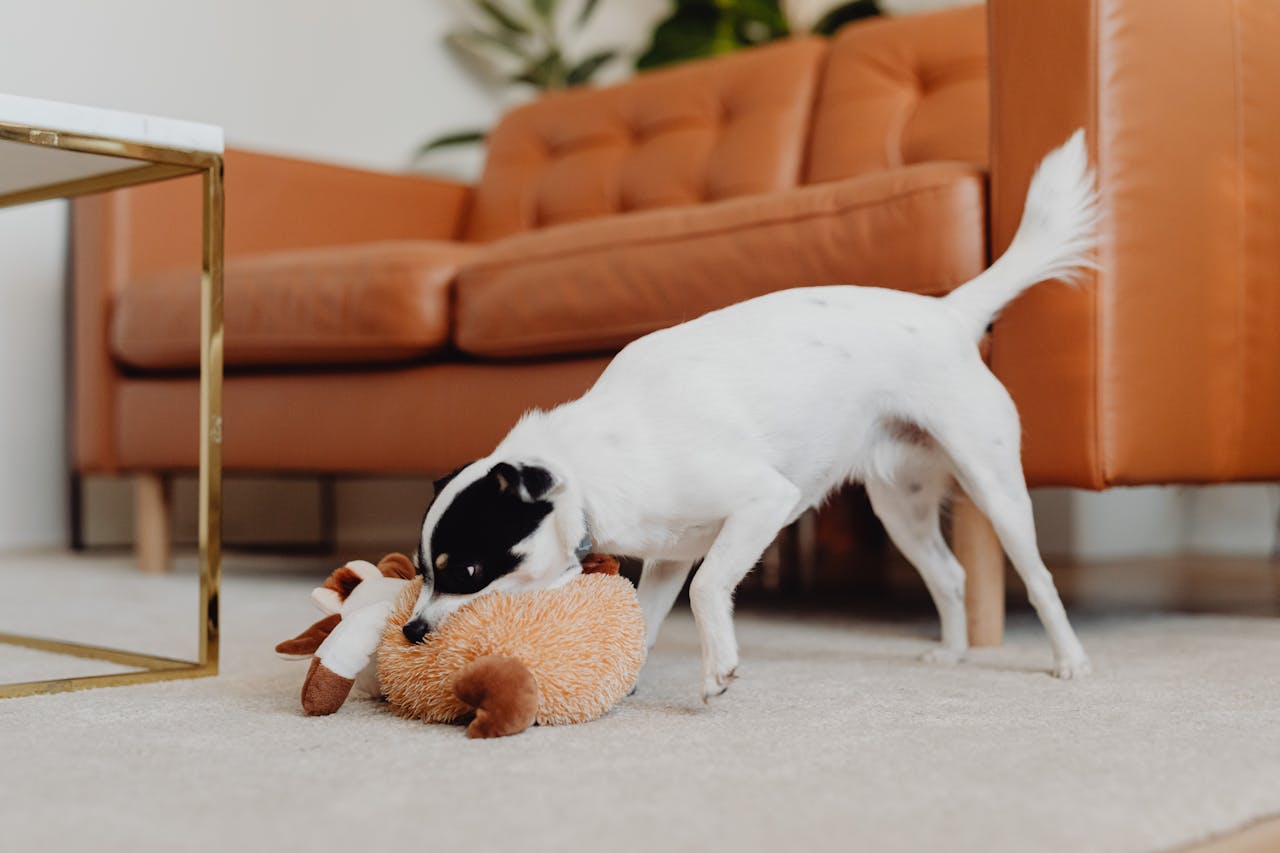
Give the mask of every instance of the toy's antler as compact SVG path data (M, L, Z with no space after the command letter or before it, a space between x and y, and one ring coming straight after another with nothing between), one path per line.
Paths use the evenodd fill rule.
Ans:
M283 641L276 645L275 650L278 654L291 657L305 657L313 655L323 642L337 626L341 620L341 614L335 613L321 619L310 626L294 638Z

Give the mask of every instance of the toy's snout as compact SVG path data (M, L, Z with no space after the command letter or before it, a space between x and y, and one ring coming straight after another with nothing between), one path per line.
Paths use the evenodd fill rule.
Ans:
M404 625L402 630L404 635L409 642L415 644L420 644L428 633L430 633L430 627L428 621L424 618L420 617L416 617Z

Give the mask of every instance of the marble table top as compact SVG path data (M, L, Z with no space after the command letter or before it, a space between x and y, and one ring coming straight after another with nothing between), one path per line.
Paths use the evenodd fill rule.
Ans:
M9 124L136 143L157 147L220 154L224 149L223 129L212 125L10 95L0 94L0 127ZM146 163L125 158L67 150L0 139L0 196L133 168Z

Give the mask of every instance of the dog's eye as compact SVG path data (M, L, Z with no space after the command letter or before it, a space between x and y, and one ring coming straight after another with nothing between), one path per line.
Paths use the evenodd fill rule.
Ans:
M471 594L481 591L495 577L482 560L466 560L455 553L447 569L435 574L435 591L448 594Z

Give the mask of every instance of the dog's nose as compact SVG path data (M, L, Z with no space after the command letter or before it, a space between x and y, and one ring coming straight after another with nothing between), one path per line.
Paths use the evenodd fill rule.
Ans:
M414 619L403 626L403 634L410 643L417 644L421 643L430 630L429 626L426 620L422 619Z

